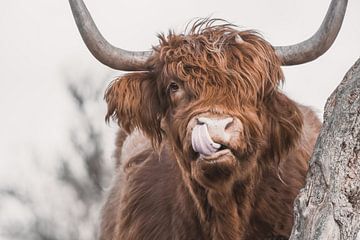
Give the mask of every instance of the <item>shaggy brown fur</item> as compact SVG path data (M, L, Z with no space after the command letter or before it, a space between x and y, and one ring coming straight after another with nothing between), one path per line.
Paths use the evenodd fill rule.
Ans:
M101 239L125 240L154 239L212 239L216 240L263 239L289 236L293 222L292 209L294 199L303 185L308 162L320 125L319 121L309 108L298 105L280 92L279 85L283 78L279 60L274 53L272 46L252 31L239 32L229 24L213 26L213 20L197 21L189 33L178 35L171 33L167 36L161 35L159 46L155 48L156 53L150 60L152 71L127 74L112 83L105 94L108 107L107 119L112 116L129 134L135 129L140 129L146 137L140 135L135 143L148 138L153 144L139 150L118 162L116 178L110 194L104 207L101 232ZM195 117L204 114L217 117L230 116L240 120L243 128L237 141L231 142L228 147L233 154L219 163L210 164L192 150L190 138L191 132L190 123ZM118 147L122 147L125 134L119 136ZM236 41L237 34L241 36L243 42Z

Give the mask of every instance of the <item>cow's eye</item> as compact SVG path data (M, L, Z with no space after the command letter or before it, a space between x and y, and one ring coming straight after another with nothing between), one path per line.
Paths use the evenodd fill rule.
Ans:
M168 85L167 89L168 93L174 93L178 91L179 89L179 85L177 83L173 82L172 82Z

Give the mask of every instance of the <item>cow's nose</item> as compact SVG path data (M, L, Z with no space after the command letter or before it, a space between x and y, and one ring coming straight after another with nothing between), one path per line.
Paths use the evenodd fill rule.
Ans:
M234 119L231 117L224 118L220 119L216 118L198 117L200 118L197 118L197 124L199 125L204 124L207 126L208 130L210 136L213 141L222 144L226 144L229 142L231 138L234 133Z

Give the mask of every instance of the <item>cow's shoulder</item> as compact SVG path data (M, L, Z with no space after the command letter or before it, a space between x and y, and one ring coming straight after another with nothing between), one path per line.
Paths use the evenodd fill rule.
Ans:
M122 144L121 155L121 164L117 167L111 190L103 210L102 228L101 239L175 239L184 239L188 240L197 239L202 239L200 227L193 204L192 200L182 180L181 172L169 145L164 141L158 150L153 148L149 139L140 132L136 132L133 136L128 136Z

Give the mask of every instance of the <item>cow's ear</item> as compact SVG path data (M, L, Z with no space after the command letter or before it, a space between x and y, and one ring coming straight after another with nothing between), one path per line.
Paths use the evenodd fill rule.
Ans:
M136 127L143 131L156 144L161 142L161 133L160 122L163 114L161 108L157 92L157 88L155 79L151 73L145 72L139 73L131 73L118 78L112 82L106 91L105 95L105 99L108 105L108 109L106 119L107 121L111 117L118 122L118 124L128 132L132 132Z
M302 130L303 123L303 119L302 114L296 103L283 94L277 91L274 91L271 97L267 98L266 102L267 108L267 113L268 117L267 122L269 125L268 131L269 135L268 141L270 145L270 152L273 158L279 163L282 158L297 144L300 138Z

